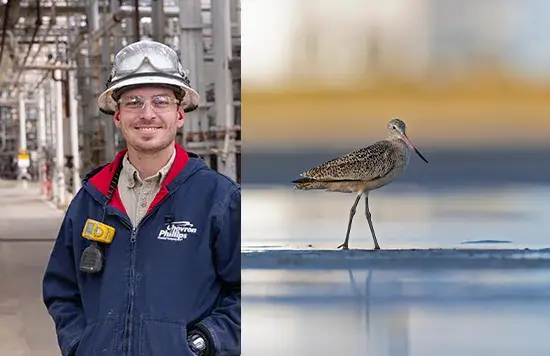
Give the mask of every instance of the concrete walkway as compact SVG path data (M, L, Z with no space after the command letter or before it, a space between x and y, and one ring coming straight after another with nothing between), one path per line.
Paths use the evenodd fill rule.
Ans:
M41 295L41 282L43 271L48 260L51 248L63 216L62 212L40 198L38 187L31 183L25 190L15 182L0 181L0 355L21 356L56 356L60 355L54 330L54 325L42 302Z

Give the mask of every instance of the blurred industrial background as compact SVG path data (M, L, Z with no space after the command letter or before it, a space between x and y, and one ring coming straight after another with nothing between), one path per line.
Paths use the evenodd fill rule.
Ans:
M185 123L177 139L187 149L202 156L208 165L240 182L241 113L240 72L241 54L240 1L182 0L178 1L146 0L0 0L0 317L0 355L60 355L53 324L41 300L41 278L60 225L63 211L80 186L81 178L90 170L111 160L125 144L112 123L112 117L99 113L96 100L105 87L115 54L125 45L142 39L153 39L169 45L178 52L184 68L189 70L191 86L199 92L201 100L198 110L187 114Z
M70 1L42 1L4 0L0 6L1 43L0 48L1 67L0 72L0 176L4 179L24 179L39 182L47 189L46 195L59 205L65 204L80 186L80 177L91 169L112 159L117 152L124 147L124 141L114 128L112 117L101 113L97 108L97 98L106 85L114 56L124 45L142 39L151 39L163 42L177 50L185 68L190 70L191 85L199 92L202 101L197 111L187 114L187 120L178 140L190 150L202 155L209 165L235 179L239 179L240 151L240 1L212 2L207 0L161 1L76 0Z
M527 354L541 356L550 354L550 343L541 332L550 312L550 296L545 288L550 282L549 269L533 269L519 261L516 268L499 269L499 261L506 261L505 251L526 251L548 262L550 202L550 43L546 38L550 30L550 2L542 0L340 0L243 0L243 169L243 262L251 261L243 271L243 355L337 355L402 356L468 355L475 356ZM417 263L410 265L398 251L378 253L332 251L343 241L354 194L293 190L291 181L304 171L338 155L387 137L386 123L395 116L405 121L408 136L430 163L426 164L413 154L406 172L390 185L369 194L369 206L381 249L411 249ZM350 235L350 249L373 249L373 243L364 214L364 203L359 204ZM425 249L449 249L451 262L454 249L471 249L471 259L457 259L453 269L439 268ZM353 261L374 259L363 268L349 268ZM503 251L494 261L487 257L485 250Z
M407 0L369 1L344 0L340 1L320 0L303 2L258 0L242 4L252 12L258 12L243 19L244 32L249 29L244 49L243 83L246 157L243 163L244 183L287 183L303 169L343 152L369 144L386 136L385 124L394 116L404 120L413 143L432 160L430 166L413 164L404 179L428 185L444 181L525 182L546 182L550 176L550 165L541 164L550 153L550 44L544 37L550 30L550 23L544 16L550 9L550 2L534 0L519 1Z

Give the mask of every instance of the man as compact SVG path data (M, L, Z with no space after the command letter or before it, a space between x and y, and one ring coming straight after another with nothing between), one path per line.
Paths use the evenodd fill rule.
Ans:
M43 282L43 299L55 323L59 346L63 355L117 355L131 356L240 355L240 188L235 182L208 168L202 160L175 143L176 132L184 124L184 113L197 107L200 96L190 87L187 75L174 51L165 45L150 41L141 41L127 46L116 55L110 79L98 100L101 111L114 115L114 123L126 140L127 148L117 154L113 161L88 173L84 179L82 188L73 199L64 218L47 267Z

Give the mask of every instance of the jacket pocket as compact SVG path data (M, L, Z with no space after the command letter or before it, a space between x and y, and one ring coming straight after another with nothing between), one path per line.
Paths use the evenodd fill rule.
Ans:
M139 344L138 351L140 356L195 356L189 347L187 340L187 333L185 321L162 317L154 317L147 315L142 315L140 319L139 336Z
M95 321L87 325L84 331L81 339L73 356L114 356L116 355L118 328L118 316L111 314L109 317Z

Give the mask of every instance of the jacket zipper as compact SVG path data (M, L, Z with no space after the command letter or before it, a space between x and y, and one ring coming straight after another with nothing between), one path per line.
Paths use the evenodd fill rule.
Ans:
M130 290L128 300L129 298L129 302L128 304L124 330L123 335L123 354L127 354L129 351L129 329L131 324L130 315L129 311L131 310L131 304L133 300L132 295L131 297L132 292ZM110 214L117 216L122 223L131 230L131 238L130 240L132 244L131 247L131 261L134 251L134 243L137 230L136 228L127 223L125 219L121 217L117 214ZM134 283L133 282L133 278L132 274L133 270L132 264L130 270L131 276L131 280L130 284ZM129 289L132 290L132 288Z
M131 244L130 259L130 289L128 295L128 305L126 313L125 325L123 339L123 355L130 355L130 343L132 331L132 316L134 304L135 288L135 264L136 260L135 251L135 246L137 233L142 224L154 213L171 194L167 194L148 214L146 214L140 222L137 227L130 227L125 220L119 217L119 218L126 226L131 228L131 236L130 240Z

